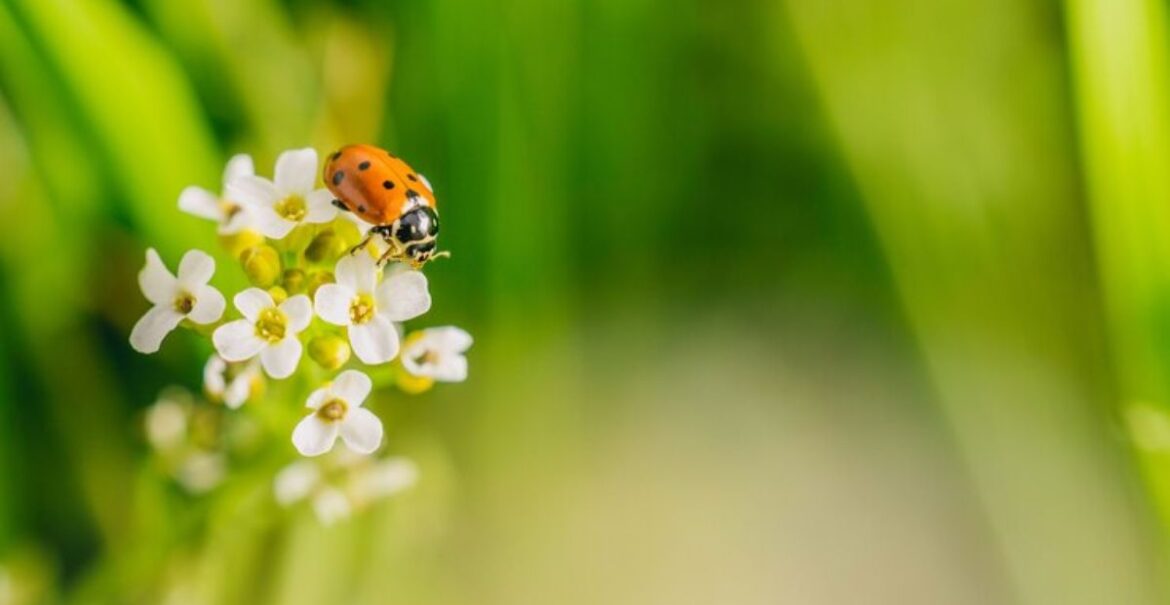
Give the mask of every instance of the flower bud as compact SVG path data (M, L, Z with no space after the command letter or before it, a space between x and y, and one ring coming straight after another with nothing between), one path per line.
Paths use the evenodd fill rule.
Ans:
M334 370L345 364L350 356L350 348L345 339L335 335L324 335L313 338L309 344L309 354L311 358L324 368L328 370Z
M407 371L399 359L394 361L391 367L395 382L394 383L400 390L409 395L417 395L425 392L431 389L434 385L434 379L424 376L417 376Z
M223 234L219 235L219 239L222 246L227 249L232 256L238 257L245 251L250 248L264 244L265 239L263 235L250 229L246 229L234 234L227 235Z
M275 249L265 244L247 249L239 257L244 270L252 284L258 287L265 288L272 286L281 274L281 265L279 255Z
M306 259L315 263L331 263L347 251L349 247L341 237L331 229L326 229L320 233L312 240L305 252Z
M274 286L268 289L269 294L277 305L283 303L289 296L286 290L280 286Z
M282 284L286 292L293 294L301 293L306 283L306 277L304 272L299 269L288 269L284 271L282 278Z
M308 274L306 281L305 292L311 299L315 294L316 290L322 285L329 283L334 283L334 277L332 273L328 271L319 271Z

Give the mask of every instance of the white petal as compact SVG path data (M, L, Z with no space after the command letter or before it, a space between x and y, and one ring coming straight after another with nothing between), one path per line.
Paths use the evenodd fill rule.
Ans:
M249 322L255 323L262 311L275 306L275 304L271 296L263 289L253 287L242 291L235 295L233 302L235 306Z
M292 193L305 194L312 190L317 174L317 152L312 148L285 151L278 157L275 168L274 180L277 188L281 193L286 194Z
M332 447L338 435L339 429L338 424L333 422L324 422L314 412L301 420L295 428L292 435L292 441L298 452L305 456L316 456L328 452Z
M324 223L332 221L337 216L338 210L332 203L334 197L332 193L325 189L319 189L309 193L306 197L307 213L303 220L307 223Z
M212 336L213 343L217 351L225 360L233 362L243 361L252 358L265 348L267 343L256 335L255 325L246 320L236 320L223 325L216 329Z
M226 197L235 203L249 205L259 208L271 208L283 197L277 190L273 183L264 178L252 175L244 175L234 179L225 185Z
M177 279L178 283L181 287L193 290L208 283L215 271L215 262L213 258L201 250L193 249L185 253L181 260L178 268Z
M307 328L312 318L313 311L312 310L313 305L308 296L302 294L291 297L284 301L279 308L286 316L288 322L287 328L291 333L296 334L301 332Z
M167 269L156 251L152 248L146 251L146 262L138 277L140 288L147 300L156 305L171 305L177 293L177 280Z
M379 314L384 314L392 321L400 322L415 318L426 312L431 307L431 298L427 289L427 279L421 272L411 270L396 273L388 277L377 290L377 306Z
M426 350L419 351L413 346L410 352L404 352L402 359L403 365L408 372L417 376L423 376L446 382L461 382L467 379L467 359L461 354L452 352L434 351L438 356L436 360L423 363L418 363L418 358L425 354Z
M369 254L356 254L343 256L338 262L334 271L336 283L347 287L355 293L366 293L373 294L377 280L377 267L376 262Z
M220 234L228 235L238 233L245 229L252 229L256 221L253 207L244 205L240 205L236 211L228 218L226 222L221 223L217 231Z
M318 287L314 297L314 304L317 314L325 321L335 325L344 326L349 325L351 321L349 312L350 306L356 294L350 288L337 284L325 284Z
M353 213L351 212L343 212L341 216L356 225L359 231L360 235L364 238L369 231L374 225L363 220Z
M253 208L250 215L251 227L265 236L274 239L279 240L285 237L296 227L298 223L286 219L282 217L271 208Z
M463 329L453 326L446 326L442 327L430 328L424 330L424 340L428 340L429 345L441 351L461 352L465 351L473 344L473 340L470 334Z
M306 402L306 407L315 410L321 407L326 402L333 398L330 386L326 386L316 389L311 393Z
M213 354L209 358L204 367L203 373L204 389L210 395L218 397L222 395L226 387L224 375L227 368L227 364L222 358L217 355Z
M238 409L247 401L251 394L253 381L257 378L258 370L255 366L252 366L240 372L227 387L224 392L222 397L226 406L232 409Z
M405 458L398 457L388 459L379 463L359 474L351 485L356 497L370 501L390 496L400 492L414 485L418 478L418 468L413 462Z
M360 407L372 389L372 381L365 373L355 370L346 370L337 376L330 387L332 395L343 400L351 407Z
M334 488L328 488L320 491L312 500L312 507L320 523L329 526L350 516L351 512L351 507L348 499L343 492Z
M288 506L306 497L318 483L320 475L320 471L315 463L304 460L300 460L283 468L276 476L274 480L274 494L277 502L283 506Z
M197 186L189 186L181 191L178 201L178 206L183 211L198 217L219 222L223 217L223 213L220 207L218 198L211 192Z
M130 345L140 353L154 353L159 349L165 336L177 326L184 317L169 304L153 306L135 325L130 335Z
M250 155L246 154L238 154L231 157L225 166L222 182L226 189L227 184L243 176L255 176L254 164Z
M208 324L219 320L223 315L226 305L223 295L215 288L209 285L202 285L191 294L195 297L195 303L187 317L197 324Z
M261 362L265 370L272 378L281 379L286 378L294 372L301 357L303 348L300 342L294 335L290 335L275 343L269 345L261 351L260 356Z
M351 325L348 329L350 342L355 354L362 362L372 365L392 361L397 354L399 347L399 339L398 334L390 321L382 315L376 315L373 319L365 324Z
M340 423L340 435L350 449L361 454L371 454L380 446L383 436L383 425L379 418L366 408L359 407L350 409L346 416Z

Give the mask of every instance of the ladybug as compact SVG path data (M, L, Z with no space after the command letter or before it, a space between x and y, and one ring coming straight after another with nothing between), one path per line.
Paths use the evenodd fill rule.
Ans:
M324 166L323 176L325 184L335 197L333 204L342 210L352 212L364 221L373 225L366 237L351 252L361 249L375 235L381 236L390 247L378 262L403 261L417 269L433 258L450 255L446 252L435 253L439 224L435 197L428 181L402 160L385 150L372 145L359 144L344 146L330 155Z

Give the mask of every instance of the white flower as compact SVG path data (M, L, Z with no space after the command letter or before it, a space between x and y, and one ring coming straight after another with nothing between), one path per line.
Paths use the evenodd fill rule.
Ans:
M381 443L383 435L382 423L373 413L360 406L372 390L372 383L369 377L359 371L349 370L343 372L331 383L315 391L309 396L306 406L314 411L296 426L292 435L292 440L297 450L304 456L316 456L331 450L339 435L350 449L360 454L369 454L376 450Z
M135 325L130 336L130 342L133 348L142 353L152 353L157 351L166 335L176 327L185 317L198 324L208 324L216 321L222 316L225 306L224 296L208 283L215 270L215 262L210 256L199 250L188 251L181 259L177 278L169 272L154 249L147 249L146 254L146 263L139 275L139 285L145 297L154 305Z
M401 341L393 322L402 322L419 316L429 310L431 303L425 276L421 272L410 270L397 272L387 276L381 285L377 285L378 270L374 259L364 253L344 256L337 264L335 270L336 283L321 285L315 295L315 307L318 315L327 322L348 328L349 340L356 356L366 364L384 363L396 358Z
M222 453L214 452L196 452L189 455L185 458L175 473L176 480L191 493L198 494L208 492L219 484L223 479L226 473L226 459Z
M247 154L239 154L231 158L225 166L222 183L224 188L223 196L217 196L210 191L196 186L189 186L180 193L178 204L180 209L192 215L219 223L218 232L222 234L234 234L249 226L252 217L249 208L231 200L227 191L228 184L241 177L254 175L253 159Z
M228 364L221 356L213 354L208 360L204 367L204 388L208 395L223 401L226 406L233 409L237 409L245 403L251 394L254 383L260 379L260 366L255 363L249 363L241 369L228 382Z
M330 525L370 506L381 500L397 494L413 486L418 480L418 467L410 460L399 456L378 460L354 454L349 449L341 449L326 457L311 460L303 459L289 464L276 475L273 486L275 499L283 507L290 507L301 501L308 500L319 521L325 525Z
M400 457L392 457L378 462L371 466L359 470L352 479L350 485L350 491L354 500L361 503L373 502L399 493L413 486L417 481L419 473L417 467L413 461Z
M233 362L245 361L259 355L264 370L273 378L286 378L293 373L301 357L303 348L296 335L309 326L312 315L311 304L307 296L301 295L290 297L278 306L267 292L258 288L249 288L236 295L233 300L235 306L244 315L244 319L233 321L218 328L211 336L217 351L225 360Z
M279 156L276 163L274 181L253 175L244 175L234 179L227 186L227 193L230 198L250 206L255 229L271 239L282 239L297 226L304 223L327 223L335 218L337 210L332 204L333 195L326 189L313 189L317 176L317 152L310 148L286 151Z
M312 506L318 519L323 525L328 526L347 518L351 515L351 506L348 498L340 490L332 488L326 488L319 491L312 499Z
M187 434L188 426L188 408L184 403L173 398L163 396L147 410L145 418L145 430L148 441L158 451L171 450L182 444Z
M274 494L277 502L283 506L289 506L305 498L317 487L321 480L321 473L316 463L303 459L292 463L281 470L274 479Z
M404 368L411 374L446 382L461 382L467 378L467 360L463 354L472 344L472 338L466 331L453 326L443 327L426 329L408 336L403 347L401 359Z

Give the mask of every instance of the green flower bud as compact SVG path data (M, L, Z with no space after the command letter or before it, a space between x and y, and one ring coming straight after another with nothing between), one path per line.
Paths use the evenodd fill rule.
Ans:
M326 229L317 235L309 245L305 252L305 256L310 262L319 263L331 263L347 251L348 247L344 239L331 229Z
M265 288L272 286L281 274L281 265L279 255L275 249L265 244L247 249L239 257L244 270L252 284L258 287Z
M286 269L282 277L282 284L286 292L293 294L301 293L306 283L306 275L301 269Z
M335 335L325 335L313 338L309 344L309 356L322 367L328 370L338 369L348 361L351 352L348 344L345 339Z
M305 292L311 299L315 294L316 290L322 285L330 283L334 283L335 279L332 273L328 271L316 271L307 276Z
M287 291L283 288L279 286L274 286L268 289L269 295L273 298L274 302L278 305L285 301L289 296Z

